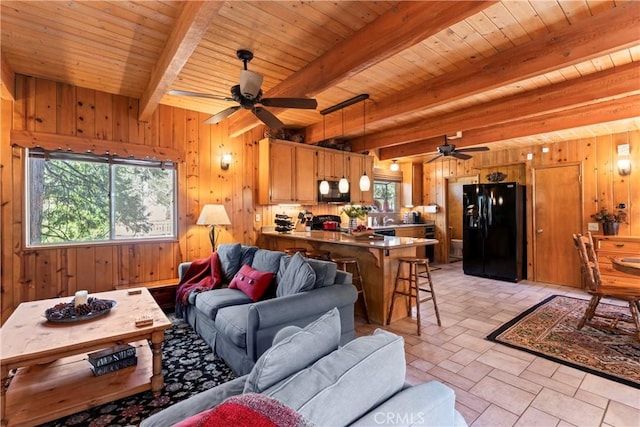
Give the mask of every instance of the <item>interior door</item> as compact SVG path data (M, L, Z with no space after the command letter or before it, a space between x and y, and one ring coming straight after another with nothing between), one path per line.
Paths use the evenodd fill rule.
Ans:
M581 283L580 264L577 252L573 245L572 234L581 232L582 224L581 212L582 208L582 189L580 164L534 169L533 202L534 249L535 255L534 263L535 281L580 287Z

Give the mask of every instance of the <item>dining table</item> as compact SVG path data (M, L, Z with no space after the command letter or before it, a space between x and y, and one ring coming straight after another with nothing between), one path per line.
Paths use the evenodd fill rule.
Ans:
M636 257L618 257L612 258L612 262L613 268L619 271L629 274L633 275L640 276L640 254Z

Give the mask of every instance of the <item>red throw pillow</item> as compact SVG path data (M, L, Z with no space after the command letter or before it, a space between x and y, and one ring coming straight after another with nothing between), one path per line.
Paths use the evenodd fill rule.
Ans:
M258 301L266 291L271 283L274 273L256 270L247 265L243 265L234 277L228 287L234 289L239 289L247 295L254 301Z

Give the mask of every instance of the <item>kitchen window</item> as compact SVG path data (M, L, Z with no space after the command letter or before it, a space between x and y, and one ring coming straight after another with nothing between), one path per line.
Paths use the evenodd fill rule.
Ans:
M399 200L400 196L400 181L380 180L375 179L373 186L373 196L374 204L379 212L399 212L400 210Z
M26 233L28 246L59 245L78 243L95 243L147 239L174 239L176 235L176 163L150 160L125 159L107 155L99 155L32 149L27 151L26 184Z

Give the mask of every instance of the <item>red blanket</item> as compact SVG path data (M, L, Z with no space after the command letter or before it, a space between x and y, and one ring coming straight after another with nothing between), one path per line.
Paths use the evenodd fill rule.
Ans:
M202 291L209 290L221 284L222 280L222 274L219 262L219 258L217 252L213 252L208 258L194 260L190 265L180 281L176 296L176 301L177 305L187 305L189 295L193 290Z

